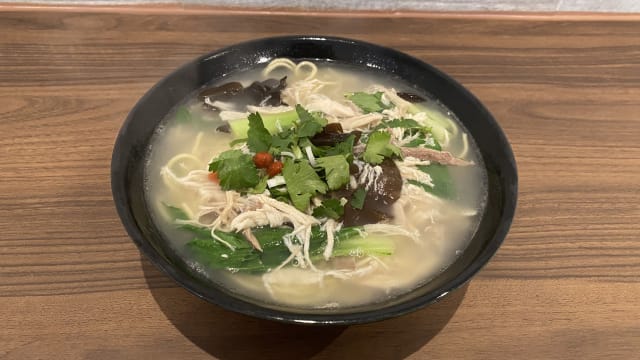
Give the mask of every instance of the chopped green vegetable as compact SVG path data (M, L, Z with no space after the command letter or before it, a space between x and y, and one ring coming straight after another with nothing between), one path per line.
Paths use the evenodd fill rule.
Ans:
M295 162L290 159L285 159L282 175L284 176L288 192L294 206L299 210L304 211L308 208L311 197L319 193L324 194L327 190L327 184L323 181L320 178L311 166L308 161L304 160Z
M291 146L296 145L297 137L293 129L288 127L287 129L283 129L283 131L276 134L272 135L271 145L274 150L276 154L278 154L283 151L291 151Z
M350 134L345 141L337 143L333 146L327 146L322 148L323 156L343 155L350 164L353 160L353 148L355 140L355 136Z
M395 128L416 129L421 129L425 128L416 121L412 119L405 118L401 118L382 122L373 129L378 130L384 128Z
M426 191L441 198L451 199L455 197L456 192L455 185L447 167L447 166L435 163L428 165L421 165L417 166L418 169L430 175L434 186L433 187L415 180L408 180L409 183L422 187Z
M350 204L354 208L360 210L363 208L366 195L367 191L363 188L359 188L353 193Z
M189 217L183 209L173 206L170 205L163 202L162 203L166 211L167 211L167 214L171 220L175 222L175 220L187 220L190 218Z
M442 148L440 144L435 138L436 137L430 137L425 140L424 147L430 148L441 152Z
M253 188L259 184L260 180L260 176L251 156L243 153L239 150L229 150L222 153L209 164L209 171L217 172L220 180L220 185L223 190L235 190L242 191Z
M279 187L270 188L269 190L270 192L272 197L278 199L276 198L283 197L288 198L288 192L286 188L286 186L277 186Z
M363 227L346 227L335 233L332 257L342 257L383 256L392 255L395 250L395 242L392 238L372 235L363 235ZM310 247L310 254L313 260L320 260L326 246L326 232L320 231L318 227L312 228L312 245L316 244L320 241L320 246L316 247Z
M421 138L417 138L403 145L403 147L423 147L433 149L439 151L443 150L442 149L439 143L434 137L430 136L429 137Z
M332 155L334 156L329 156L317 158L316 161L317 165L321 167L325 170L325 175L328 187L332 190L336 190L339 189L348 183L350 175L349 170L349 165L344 155Z
M265 127L271 134L275 134L280 131L279 126L283 129L286 129L292 126L298 119L298 113L294 110L273 114L262 114L261 116ZM249 123L248 119L238 119L229 121L229 124L234 138L248 138Z
M369 235L367 236L354 236L343 240L339 238L334 245L332 253L332 257L339 257L350 256L354 257L371 256L385 256L392 255L395 250L395 242L387 236L381 236Z
M313 114L309 112L300 105L298 104L296 107L296 111L300 120L298 128L298 137L311 137L318 133L322 131L323 127L327 125L327 120L322 117L318 114Z
M259 113L253 113L248 116L249 125L247 142L248 148L253 152L265 152L269 150L271 146L272 140L272 136L265 127L262 119Z
M385 131L375 131L369 135L363 158L367 162L376 165L381 163L385 157L390 157L391 155L395 155L399 156L401 153L398 147L390 143L391 135Z
M256 186L248 191L249 193L256 194L260 194L264 193L267 187L267 182L269 178L267 175L260 177L260 180Z
M383 110L391 108L391 105L385 105L382 101L383 92L377 92L373 94L362 92L354 92L356 93L348 94L346 97L366 113L377 112L382 112Z
M407 143L403 144L404 147L415 147L422 146L440 151L441 149L439 143L434 137L430 128L421 125L415 120L408 118L400 118L382 122L373 129L378 130L388 128L405 128L404 136L417 136L416 138Z
M186 106L180 106L177 110L175 114L175 121L178 123L187 123L192 121L192 116L190 112Z
M206 239L211 238L212 238L210 229L193 225L189 224L183 224L178 226L178 228L192 233L198 238Z
M323 217L332 219L337 220L344 215L344 207L338 199L329 198L322 201L322 205L318 207L314 208L312 215L317 218L321 218Z
M283 237L292 231L292 229L288 227L280 227L276 228L266 227L252 229L252 232L260 244L263 251L259 256L264 265L269 268L274 268L278 266L289 257L290 253L284 242Z
M442 143L446 140L445 132L455 133L457 127L448 116L444 114L438 109L421 105L412 104L413 108L408 109L411 113L424 112L427 114L427 119L425 120L425 124L430 130L436 140Z
M264 272L268 270L261 261L257 251L251 248L237 248L233 250L220 242L210 239L201 239L197 238L187 243L187 248L193 253L195 258L209 268L214 269L224 269L232 271L255 272Z
M220 242L213 239L210 235L202 238L197 237L185 245L203 265L213 269L223 269L240 272L261 273L269 271L283 263L291 255L282 238L293 230L289 227L262 227L251 230L261 246L262 252L253 249L243 235L237 233L216 231L216 235L235 248L231 249ZM346 227L335 233L332 257L384 256L393 254L395 250L395 242L387 237L367 236L362 236L362 227ZM312 261L321 261L327 240L327 234L315 225L312 229L309 249Z
M230 147L232 147L238 144L245 143L246 143L248 139L246 138L239 138L241 139L236 139L232 140L229 144Z

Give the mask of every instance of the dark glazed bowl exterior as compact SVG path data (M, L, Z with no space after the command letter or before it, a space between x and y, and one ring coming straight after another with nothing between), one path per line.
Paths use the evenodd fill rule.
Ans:
M359 41L341 38L313 36L290 36L255 40L228 47L203 56L183 66L160 81L143 96L129 114L120 131L113 152L111 168L112 192L117 210L124 226L142 253L156 266L193 294L226 309L261 318L300 324L343 325L372 322L394 317L416 310L434 302L461 286L482 268L496 252L506 236L515 212L517 193L517 176L515 160L507 138L487 109L467 90L449 76L422 61L395 50ZM488 174L488 202L479 227L469 246L454 263L434 279L411 292L383 302L360 307L334 310L304 310L259 303L229 292L206 281L192 272L167 244L162 235L152 221L144 196L144 169L151 138L157 126L173 107L196 89L214 80L267 62L278 57L325 60L386 73L436 97L456 115L477 143Z

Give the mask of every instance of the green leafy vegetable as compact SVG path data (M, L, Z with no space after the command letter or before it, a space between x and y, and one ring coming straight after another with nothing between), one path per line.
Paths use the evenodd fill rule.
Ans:
M192 116L190 112L186 106L180 106L177 110L175 114L175 121L178 123L186 123L191 122L192 118Z
M287 203L289 202L288 190L287 192L286 186L277 186L279 187L270 188L269 191L271 195L271 197L278 200Z
M230 147L232 147L238 144L245 143L246 143L248 139L246 138L239 138L241 139L236 139L232 140L229 144Z
M392 255L395 251L395 241L386 236L367 235L369 236L352 236L345 239L338 236L338 239L334 245L332 253L332 257L341 257L350 256L354 257L371 256L385 256Z
M267 272L283 263L291 255L282 238L293 230L289 227L262 227L253 229L252 232L260 244L263 252L253 249L243 235L237 233L216 231L216 235L235 248L231 249L225 245L209 236L203 238L197 237L187 244L187 249L193 253L196 259L206 266L213 269L223 269L242 272L259 273ZM346 227L335 233L332 257L344 257L348 256L357 257L370 255L379 256L391 255L395 250L395 242L388 237L362 236L362 227ZM315 225L312 229L309 249L312 261L321 261L327 240L327 234Z
M188 220L189 218L185 211L180 208L173 206L170 205L163 202L162 204L164 205L166 212L167 210L167 215L170 217L171 221L180 220Z
M370 235L363 236L363 227L346 227L335 233L334 244L332 253L332 257L345 257L380 256L385 256L393 254L395 250L395 241L389 237ZM326 232L322 231L316 226L312 230L312 246L310 246L310 255L314 261L322 259L322 255L326 246ZM319 242L320 246L313 246Z
M431 133L436 140L440 142L444 142L447 136L445 133L452 133L456 131L457 126L440 108L433 106L427 106L415 104L410 104L413 105L407 109L412 113L424 112L428 115L424 123L429 128Z
M273 135L272 136L271 145L277 154L283 151L291 151L291 146L295 145L297 140L297 136L292 128L283 129L283 131Z
M355 136L350 134L345 141L337 143L333 146L329 146L323 147L322 152L323 150L323 156L343 155L350 164L353 160L353 148L355 140Z
M327 184L323 181L320 178L311 166L306 160L295 162L288 158L284 163L282 174L284 176L288 192L294 206L299 210L304 211L308 208L310 199L318 193L324 194L327 190Z
M264 126L263 121L259 113L253 113L248 116L249 126L248 132L247 145L250 150L254 152L265 152L269 150L271 146L272 140L272 136L269 132Z
M367 191L363 188L359 188L353 193L350 204L354 208L360 210L363 208L366 195Z
M317 114L313 114L309 112L300 105L298 104L296 107L296 111L298 115L300 120L298 128L298 137L311 137L320 132L327 123L327 120Z
M206 239L210 238L213 239L211 235L211 233L210 229L193 225L189 224L183 224L178 226L178 228L192 233L193 234L198 238Z
M418 169L430 175L434 186L433 187L415 180L408 180L409 183L422 187L426 191L442 198L451 199L455 197L456 192L455 185L447 167L447 166L435 163L428 165L421 165L417 166Z
M348 183L350 174L349 171L349 164L344 155L332 155L334 156L329 156L317 158L316 161L317 165L321 167L325 170L326 179L329 189L334 190L339 189Z
M259 184L260 180L260 176L251 156L243 153L239 150L229 150L222 153L209 164L209 171L217 172L220 180L220 184L223 190L235 190L242 191L253 188Z
M362 92L356 92L348 95L347 94L347 98L360 108L366 113L377 112L382 112L383 110L391 108L391 105L385 105L382 101L383 92L377 92L373 94Z
M295 110L291 110L286 112L271 114L263 114L261 115L265 128L272 134L276 134L280 129L286 129L290 127L298 120L298 116ZM238 119L229 121L229 124L234 138L248 138L249 123L248 119Z
M278 266L289 257L290 253L284 242L283 237L292 231L292 229L288 227L280 227L276 228L266 227L252 229L252 232L260 244L263 251L259 256L264 266L268 268L274 268Z
M266 272L268 269L261 261L257 251L251 248L239 248L231 249L225 245L212 239L201 239L197 238L187 243L187 249L192 252L195 258L206 266L212 269L224 269L233 271L254 272Z
M321 217L330 218L336 220L340 219L344 214L344 207L338 199L329 198L323 201L321 206L314 208L312 215L317 218L323 218Z
M392 155L400 156L400 149L396 146L391 144L390 141L391 135L385 131L375 131L369 135L363 158L367 162L376 165L381 163L385 157L389 157Z
M435 138L436 137L430 137L426 139L423 145L423 146L429 148L439 151L443 150L440 144Z
M260 177L260 180L256 186L251 189L248 190L249 193L256 194L263 194L267 187L267 182L269 178L267 175Z
M387 121L382 122L373 129L376 130L384 128L394 128L417 129L421 129L425 128L416 121L412 119L400 118L402 119L395 119Z
M378 130L388 128L401 128L405 129L404 136L416 136L416 138L407 143L403 144L404 147L415 147L422 146L440 151L441 149L440 145L433 135L430 128L421 125L413 119L402 118L382 122L373 129Z

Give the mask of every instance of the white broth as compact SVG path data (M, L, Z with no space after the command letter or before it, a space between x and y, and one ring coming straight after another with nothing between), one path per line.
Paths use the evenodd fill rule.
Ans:
M216 131L227 117L245 118L250 111L243 111L245 106L212 101L207 105L195 94L164 119L153 138L146 166L146 195L156 225L187 264L200 274L234 292L259 302L307 308L340 308L380 302L409 291L433 278L455 261L468 245L482 216L486 199L486 174L475 143L455 116L436 101L407 84L382 73L329 63L317 63L317 74L313 65L292 70L285 65L265 75L263 68L229 76L213 85L238 81L246 89L252 82L287 76L287 85L280 95L291 106L295 102L312 111L331 109L322 115L330 122L341 122L345 132L357 130L370 142L374 131L390 134L389 146L400 148L402 156L388 155L402 175L402 186L399 198L390 206L391 214L377 224L357 225L363 241L381 239L381 244L391 244L392 253L369 253L366 246L352 250L347 256L328 256L321 252L306 257L304 242L299 235L292 236L282 256L290 255L289 262L257 271L240 271L236 268L213 268L192 253L187 246L197 235L178 226L186 224L210 230L215 227L242 235L247 229L239 230L231 215L225 226L223 210L213 208L238 201L235 217L254 211L256 215L247 217L258 224L248 231L266 227L258 215L267 206L257 202L262 195L233 190L231 198L209 175L208 164L218 155L230 149L230 144L238 134ZM376 166L363 160L369 145L352 148L357 175L351 175L344 189L363 188L368 195L374 188L365 186L380 180L362 175L368 169L375 173ZM415 152L437 157L445 153L452 155L454 164L436 166L447 173L448 184L440 183L434 173L420 170L439 162L406 155L415 155L407 145L422 135L426 140ZM358 93L382 94L378 104L386 110L366 113L356 102L350 102L344 95ZM301 155L290 159L288 151L276 152L273 157L289 164L309 161L324 182L328 175L313 164L319 156L310 156L301 147ZM389 124L399 117L414 120L424 126L420 133L406 128L371 130L380 124ZM346 228L344 217L333 220L327 228L327 218L320 217L312 231L325 231L324 237L335 228ZM416 94L426 100L409 106L395 97L404 92ZM308 216L332 191L310 200L308 209L299 213ZM340 198L340 204L356 212L355 194ZM175 220L166 205L181 209L188 216L188 220ZM348 119L383 118L352 128ZM448 187L427 193L419 181ZM323 85L308 94L303 86L314 80ZM441 150L426 150L421 147L432 143L438 137ZM267 185L265 196L273 198L275 190ZM283 226L295 226L295 221L280 221ZM256 249L248 249L259 258L264 254ZM254 156L245 146L241 151ZM356 113L342 116L340 111ZM289 190L288 183L279 187ZM325 238L324 249L330 246ZM282 107L275 110L293 111ZM233 145L241 149L242 143Z

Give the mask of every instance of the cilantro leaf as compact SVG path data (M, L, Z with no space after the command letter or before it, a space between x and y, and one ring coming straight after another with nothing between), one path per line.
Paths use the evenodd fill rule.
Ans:
M391 135L385 131L375 131L370 134L368 139L363 158L367 162L375 165L381 163L385 157L389 157L392 155L400 155L400 149L396 146L391 144L390 141Z
M213 159L209 164L208 170L211 172L216 172L221 165L225 160L234 158L238 156L243 153L239 150L228 150L219 154L217 158Z
M320 116L308 112L305 108L298 104L296 107L296 111L300 119L298 130L298 137L311 137L316 134L322 131L323 127L327 124L327 120Z
M349 171L349 165L344 155L332 155L334 156L329 156L317 158L316 161L317 165L321 167L325 170L325 175L328 187L332 190L336 190L342 187L348 183L350 174Z
M327 190L327 185L320 178L311 166L307 160L296 162L290 159L286 159L282 171L282 175L284 176L288 192L294 206L299 210L304 211L308 208L310 199L318 193L324 194Z
M378 125L375 129L384 128L394 128L417 129L421 129L425 128L416 121L412 119L401 118L399 119L394 119L389 121L385 121Z
M260 180L256 186L248 191L249 193L256 194L260 194L264 193L267 187L267 182L269 178L269 177L265 175Z
M313 216L318 218L325 217L331 219L337 220L341 218L344 213L344 205L342 205L338 199L327 199L322 201L322 205L318 206L317 208L313 209Z
M336 220L344 215L344 207L338 199L329 198L323 201L321 206L317 207L313 210L313 216L318 218L323 217L330 218Z
M385 105L382 101L383 92L377 92L373 94L362 92L356 92L347 95L347 98L360 108L366 113L377 112L382 112L383 110L391 108L391 105Z
M264 152L268 151L271 145L272 141L272 136L269 132L265 127L262 119L259 113L256 112L249 115L248 118L249 123L249 127L247 135L247 145L250 150L254 152Z
M361 210L363 208L366 194L368 192L363 188L358 188L353 194L350 202L351 206L355 209Z
M271 145L276 151L277 154L283 151L291 151L290 148L291 146L296 144L297 139L295 135L294 130L290 128L286 129L283 129L283 131L276 134L272 135Z
M347 139L334 145L335 146L330 146L324 147L324 156L340 155L344 155L348 162L352 162L353 158L353 148L355 140L355 135L350 135Z
M255 187L260 183L260 176L251 156L243 153L239 150L229 150L222 153L209 164L209 171L217 172L220 180L220 184L223 190L236 190L240 191Z

